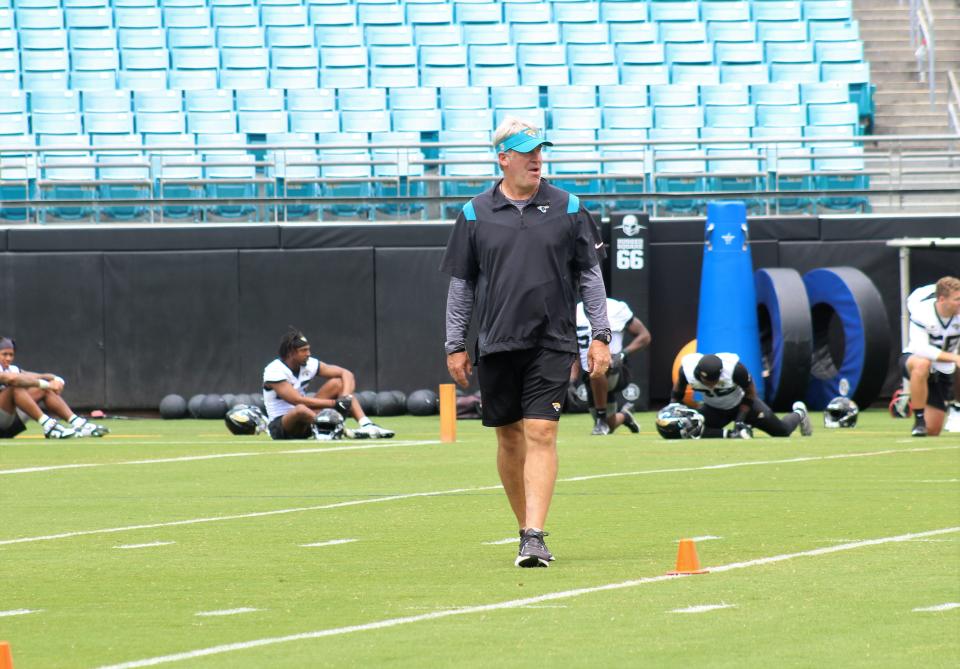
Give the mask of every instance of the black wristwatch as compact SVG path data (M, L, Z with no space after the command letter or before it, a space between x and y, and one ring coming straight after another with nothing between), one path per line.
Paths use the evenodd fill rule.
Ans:
M593 335L593 340L599 341L605 344L609 345L611 341L612 337L609 329L603 329L596 331Z

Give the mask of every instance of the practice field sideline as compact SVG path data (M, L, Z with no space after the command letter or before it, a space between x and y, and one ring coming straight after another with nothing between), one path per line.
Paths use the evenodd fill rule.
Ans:
M10 641L17 669L56 667L146 667L492 666L533 660L556 666L906 666L960 666L960 434L925 440L907 439L908 423L871 410L854 430L817 430L810 439L666 442L654 434L651 414L639 416L643 433L591 438L588 416L569 416L560 425L561 472L548 529L556 562L547 570L513 568L515 526L495 474L493 434L472 421L460 422L458 444L437 444L437 419L405 417L390 421L404 441L277 444L264 438L237 439L210 421L115 421L110 439L55 442L27 439L0 442L0 639ZM698 555L711 574L668 578L682 537L699 537Z

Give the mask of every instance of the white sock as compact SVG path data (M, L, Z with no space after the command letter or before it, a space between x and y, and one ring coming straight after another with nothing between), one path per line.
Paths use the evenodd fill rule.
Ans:
M38 420L38 422L42 427L45 433L52 429L56 424L56 420L49 416L44 413L43 412Z
M69 423L74 427L81 426L86 423L85 419L75 414L69 419Z
M369 419L369 417L365 416L359 420L358 423L360 427L365 427L374 423Z

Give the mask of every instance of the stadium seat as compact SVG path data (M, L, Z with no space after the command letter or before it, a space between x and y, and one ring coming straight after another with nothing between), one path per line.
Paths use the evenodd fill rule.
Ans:
M657 107L678 106L694 106L699 104L699 91L696 85L668 84L670 85L659 85L651 86L649 90L650 94L650 104Z
M494 128L493 118L493 114L492 110L486 109L452 109L444 107L442 111L443 125L443 130L481 130L485 129L489 130Z
M516 23L510 25L510 34L511 42L516 45L555 45L560 43L560 34L559 25L555 23Z
M328 197L343 197L356 198L355 202L321 206L321 213L326 212L338 215L356 216L370 213L370 208L366 201L372 194L372 168L369 150L361 146L369 142L365 133L345 133L323 134L318 135L318 143L322 145L332 145L319 149L319 158L321 165L321 178L334 180L321 183L320 188L321 194Z
M814 177L814 187L820 190L866 190L869 184L868 174L863 173L865 166L863 148L858 146L838 147L813 147L813 165L814 171L828 174L819 174ZM870 206L864 195L844 195L842 196L828 196L820 199L820 204L830 209L865 210Z
M547 124L546 110L534 107L529 107L525 108L501 108L494 110L494 126L499 127L507 117L512 117L539 128L545 128Z
M612 23L608 25L610 36L610 43L614 44L631 43L639 44L642 43L657 43L659 31L656 23L634 23Z
M603 129L637 129L644 128L648 129L653 127L653 115L652 108L648 107L635 108L625 107L607 107L602 110Z
M801 128L806 125L807 121L806 107L802 105L758 105L756 109L757 115L757 125L767 128Z
M168 43L171 49L178 48L214 48L216 35L213 29L206 27L182 27L168 29Z
M121 50L127 49L154 48L167 48L167 34L165 30L161 28L120 28L118 31L118 45Z
M707 1L701 2L701 13L700 18L708 23L709 29L709 22L714 22L718 24L734 22L745 22L750 21L750 3L744 0L737 1Z
M353 25L318 25L314 27L315 45L318 47L343 47L352 46L356 47L364 45L364 36L363 31L360 27Z
M650 20L660 22L677 22L698 21L700 17L699 3L695 0L675 0L659 1L655 0L650 3Z
M440 2L418 3L407 2L405 6L405 23L409 25L424 24L449 24L453 23L453 7L449 4L445 2Z
M213 134L236 133L237 127L237 120L234 111L189 111L187 114L187 131L196 134Z
M640 22L646 22L650 20L648 9L650 3L641 1L602 0L600 3L600 12L601 20L607 23Z
M756 38L756 24L750 21L737 21L721 22L711 21L707 23L707 36L708 40L716 44L723 43L746 43L753 42Z
M464 43L460 25L445 25L423 24L414 27L414 42L418 47L429 46L458 46Z
M440 46L424 45L419 47L420 70L421 74L420 84L424 86L439 87L460 87L467 86L469 82L469 71L467 65L467 52L465 47L441 45Z
M801 6L802 2L795 0L776 0L772 1L752 2L752 13L754 21L777 21L781 22L792 21L799 21L802 19Z
M100 134L104 135L113 134L129 135L134 133L134 118L132 112L128 111L120 112L88 112L83 113L83 122L84 130L88 135Z
M597 89L595 85L578 84L574 85L556 85L547 87L547 105L550 109L573 108L594 108L597 104Z
M849 86L844 82L832 81L818 82L801 83L799 87L801 101L805 104L812 103L845 103L850 101Z
M331 111L336 109L336 96L335 91L329 89L307 88L287 90L286 108L291 112L298 111ZM276 105L282 105L281 101L277 99L277 95L270 95ZM272 106L273 109L279 109L283 106Z
M391 111L393 129L400 132L438 133L442 127L442 115L440 110L436 108L428 109L395 109Z
M80 94L74 91L66 90L60 91L35 91L29 95L30 109L33 113L66 114L71 114L80 111Z
M364 27L364 41L368 47L391 46L397 47L402 46L410 47L414 45L413 26L405 25L400 26L394 25L383 26L379 25L369 25Z
M803 18L808 21L849 21L852 17L852 3L848 0L808 0L802 3L803 9Z
M490 2L474 3L454 2L454 19L456 23L464 25L473 23L490 24L500 24L503 20L502 3Z
M501 87L491 88L491 104L494 109L511 108L534 108L540 106L540 96L539 87L533 86L510 86L508 87ZM548 94L548 106L553 106L549 101L549 91Z
M266 29L266 44L272 48L278 47L301 48L312 48L314 45L314 32L310 27L304 26L273 26ZM246 45L236 45L248 48L252 48L261 44L248 44ZM255 32L259 32L258 28Z
M615 86L599 86L599 103L602 108L619 107L635 108L640 107L645 107L648 103L648 87L640 85L629 85L624 84Z
M678 42L706 43L706 27L704 23L696 21L671 21L659 23L659 40L665 43Z
M610 39L609 28L607 24L597 23L561 23L560 26L562 43L567 44L601 44L605 45L610 43Z
M523 44L518 47L518 61L520 65L521 77L521 84L526 85L548 86L553 85L565 85L569 83L569 70L566 63L566 55L564 47L560 45L537 45Z
M485 87L445 87L440 89L440 106L445 112L449 110L473 110L477 109L484 110L488 109L490 105L489 96L489 90Z
M796 105L800 103L800 87L797 83L781 82L779 83L767 83L754 85L750 87L751 95L751 102L756 105Z
M808 26L805 21L757 21L756 25L757 39L762 42L804 42L808 40L809 36Z
M718 106L738 106L750 104L750 91L747 85L735 83L727 83L727 84L700 86L700 104L705 106L709 105Z
M770 82L792 82L799 83L820 81L820 65L815 63L801 62L772 62L769 67L770 71Z

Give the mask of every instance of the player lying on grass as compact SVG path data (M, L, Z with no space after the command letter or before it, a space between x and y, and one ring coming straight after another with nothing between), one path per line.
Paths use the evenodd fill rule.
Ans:
M704 400L700 412L704 418L704 426L701 434L691 436L705 438L751 438L754 426L775 437L788 437L799 425L803 436L812 435L812 425L804 402L794 402L792 412L780 418L763 402L757 397L756 390L750 374L737 355L730 353L708 354L692 353L682 357L680 373L671 393L671 403L680 403L688 386L703 394ZM732 429L726 427L731 421L735 424Z
M263 395L268 418L268 431L273 439L302 439L318 435L316 428L318 415L325 409L336 409L344 418L352 416L360 426L354 430L345 430L346 436L354 438L392 438L394 431L377 426L364 413L359 403L353 396L356 386L354 374L343 367L326 364L311 356L310 344L301 332L292 330L282 337L278 357L265 367L263 375ZM303 392L316 376L327 379L316 393L308 395Z
M12 438L26 429L24 422L25 418L32 418L40 424L46 438L100 437L109 432L107 428L93 423L75 414L61 396L64 386L64 380L55 374L27 372L13 364L15 357L15 342L10 338L0 336L0 438ZM68 422L68 426L57 422L57 416Z
M957 364L960 360L960 279L946 275L935 284L924 286L913 291L907 301L910 322L908 343L900 361L902 376L909 381L911 406L916 420L911 435L915 437L938 436L942 429L948 404L954 396L958 385Z

